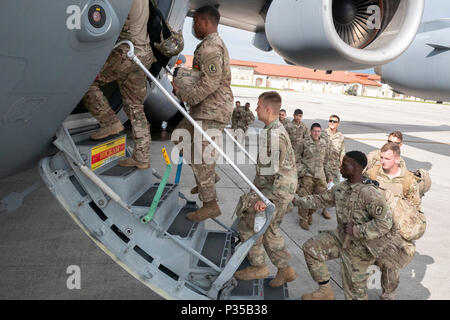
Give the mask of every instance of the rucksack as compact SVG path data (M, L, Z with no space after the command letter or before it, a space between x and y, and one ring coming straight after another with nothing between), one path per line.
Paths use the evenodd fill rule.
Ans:
M153 4L152 0L149 0L150 15L147 25L147 30L149 34L151 47L156 60L150 68L150 72L155 76L159 74L162 68L166 67L172 56L178 55L178 53L182 51L184 46L184 42L181 30L178 32L174 32L165 20L165 19L160 10Z
M394 223L397 227L401 236L406 240L411 241L417 240L421 238L425 232L426 228L426 218L424 214L408 201L403 197L394 194L388 190L384 190L385 192L386 200L390 209L391 209Z
M412 241L416 240L422 237L426 229L426 218L423 212L419 210L413 205L405 199L412 184L417 180L416 175L408 171L407 170L403 185L403 195L394 195L390 190L382 190L385 192L386 200L392 213L394 223L398 229L400 234L405 240ZM367 173L370 179L375 180L382 165L377 165L370 169Z
M430 190L432 182L431 179L430 175L428 171L424 169L418 169L417 171L413 172L419 186L420 197L421 196L422 197Z

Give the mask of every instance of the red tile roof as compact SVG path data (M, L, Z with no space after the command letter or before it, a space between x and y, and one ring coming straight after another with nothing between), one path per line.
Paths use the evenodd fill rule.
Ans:
M273 76L277 77L288 78L303 79L330 82L344 83L348 84L355 83L366 85L381 87L382 86L378 81L382 80L380 76L373 74L356 73L347 71L334 71L330 74L326 74L326 71L320 70L315 70L300 66L283 65L255 62L251 62L231 59L229 63L233 66L249 67L254 68L254 73L257 75ZM188 67L192 67L193 57L194 56L186 55L186 64Z

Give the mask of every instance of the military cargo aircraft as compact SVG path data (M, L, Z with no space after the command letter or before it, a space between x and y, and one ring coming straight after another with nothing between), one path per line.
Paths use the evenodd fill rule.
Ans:
M233 277L234 272L245 265L247 253L256 238L269 226L272 208L268 200L261 197L269 206L266 224L259 233L244 243L239 243L235 224L229 227L216 221L223 231L207 230L204 223L193 223L186 219L186 214L197 208L197 204L187 201L181 205L177 184L167 184L167 175L172 167L167 158L167 172L155 182L152 170L125 169L117 166L117 160L130 152L125 135L120 135L98 142L89 141L88 136L97 123L81 111L80 100L112 51L133 0L70 0L29 2L25 0L1 2L0 18L2 45L0 52L1 140L0 177L8 176L38 162L42 179L67 212L96 244L128 272L165 298L186 299L261 299L269 297L287 298L287 285L272 292L265 281L237 282ZM255 32L254 45L261 50L274 50L289 63L327 70L359 69L378 66L395 61L412 43L420 26L424 5L424 0L305 0L301 1L287 0L215 0L160 0L157 5L173 29L180 29L186 18L202 5L217 5L221 11L223 24ZM170 68L176 59L172 59L154 73L149 73L149 96L146 102L146 111L152 119L167 120L183 110L172 95L166 65ZM115 87L104 88L113 107L121 113L121 99ZM240 174L253 190L253 185ZM239 174L239 169L228 161Z
M96 122L90 117L79 115L77 105L101 68L114 45L133 0L89 0L34 1L18 0L1 2L0 21L2 40L0 55L0 89L2 118L0 128L2 156L0 160L0 177L11 175L35 164L48 151L57 128L73 113L78 114L69 118L70 128L79 130ZM223 24L255 32L254 45L258 48L268 51L273 49L289 62L319 69L334 70L367 68L391 62L403 53L413 41L420 24L424 4L424 0L347 0L343 1L323 0L307 0L301 1L281 0L160 0L158 6L174 29L181 29L186 15L192 15L193 10L206 4L219 5ZM146 103L146 109L152 120L167 120L176 113L176 109L171 107L154 85L150 85L149 96ZM121 103L120 94L111 87L109 95L113 107L120 111ZM100 25L94 24L92 16L95 5L101 8L102 19ZM163 68L157 76L166 88L170 87L166 72ZM369 26L363 21L370 19Z

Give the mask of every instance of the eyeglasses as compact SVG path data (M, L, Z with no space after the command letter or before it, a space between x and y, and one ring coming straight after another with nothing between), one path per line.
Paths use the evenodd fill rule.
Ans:
M395 143L395 144L399 145L402 143L400 142L395 142L391 140L388 140L388 143Z
M335 123L336 124L340 122L336 120L335 120L329 120L329 123Z

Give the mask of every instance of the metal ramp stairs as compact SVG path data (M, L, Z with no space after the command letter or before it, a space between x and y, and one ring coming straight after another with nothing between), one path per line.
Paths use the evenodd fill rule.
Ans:
M211 288L230 260L236 248L238 240L237 233L218 222L222 227L223 231L205 229L205 222L192 222L185 216L198 208L195 202L184 201L180 196L178 184L166 184L154 218L147 224L143 224L141 219L148 211L159 185L150 169L123 168L117 165L118 157L94 171L96 175L120 196L125 203L129 203L132 213L126 210L107 195L92 181L84 175L72 159L78 157L68 155L69 146L54 156L42 159L39 166L42 178L50 190L77 223L97 245L125 269L139 280L164 297L178 299L245 299L249 300L282 299L288 298L287 287L273 289L267 286L268 280L242 281L238 282L232 278L234 271L230 272L223 286L213 291L215 295L211 296ZM77 153L81 159L89 159L93 148L111 143L124 137L119 135L103 141L94 142L85 140L73 145L72 151ZM58 140L68 142L71 137L62 126L57 132ZM248 262L245 259L239 268L245 267Z
M180 192L177 184L163 184L160 189L161 194L154 216L147 223L142 219L148 212L161 183L155 179L152 169L123 168L117 165L118 160L131 153L126 146L126 135L118 135L102 141L94 142L88 139L89 132L73 136L62 126L57 130L55 144L60 149L56 155L41 159L39 166L40 174L49 189L83 231L107 254L117 263L141 282L164 298L188 300L215 299L280 300L289 298L287 286L275 289L268 286L270 279L238 282L233 278L235 271L247 265L246 257L253 244L267 229L273 216L274 206L240 171L225 155L227 160L268 206L266 210L266 223L262 229L247 241L240 243L236 231L215 220L222 230L207 230L204 222L196 223L187 219L186 215L198 208L195 202L189 202Z

